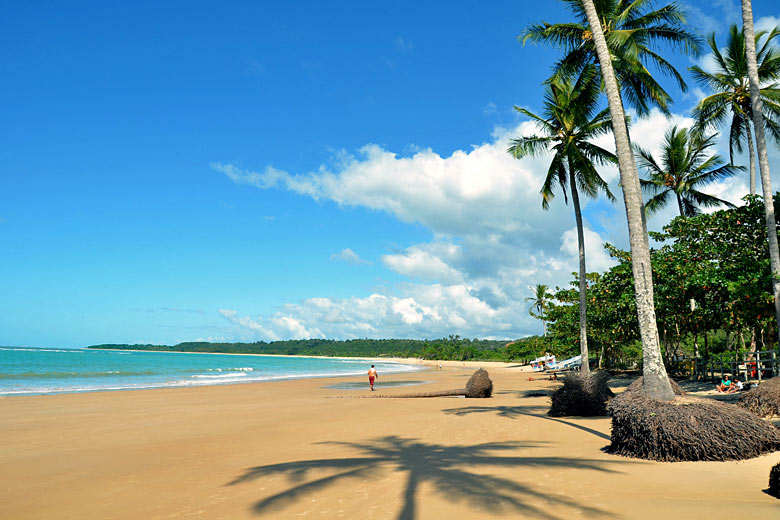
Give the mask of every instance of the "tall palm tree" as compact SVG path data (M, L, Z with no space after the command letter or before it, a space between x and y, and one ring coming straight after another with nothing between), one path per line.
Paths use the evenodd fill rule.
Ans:
M546 323L547 319L546 312L551 300L548 286L544 284L538 284L534 287L528 287L533 291L533 296L525 299L526 302L531 302L532 304L529 310L529 314L535 318L539 319L543 322L544 336L547 336Z
M548 83L545 99L543 118L523 108L515 107L518 111L531 118L540 128L542 135L533 135L513 140L508 152L518 158L553 151L553 157L541 190L543 209L549 209L549 203L554 197L554 186L560 185L567 203L566 190L568 183L574 210L577 230L579 255L580 347L582 358L582 370L584 374L589 373L586 316L586 271L584 233L579 195L580 189L589 196L596 197L601 189L610 199L614 199L606 183L597 172L595 164L615 163L616 159L613 154L589 141L606 133L612 128L607 109L596 112L600 89L595 67L587 66L576 81L567 80L561 77L554 78Z
M643 392L650 397L662 400L670 400L675 397L662 360L653 297L653 285L648 236L644 216L644 207L638 175L630 143L618 81L613 68L612 58L594 0L581 0L588 21L608 100L612 121L628 225L639 329L643 347Z
M723 205L733 208L735 206L729 202L702 192L697 189L711 183L733 176L741 167L725 164L717 154L709 155L709 149L716 145L717 133L704 138L701 133L674 126L665 133L660 161L656 160L651 153L634 144L640 166L648 173L649 179L640 181L643 188L654 195L644 204L649 215L666 205L673 194L676 199L680 215L690 217L700 213L699 206L712 207Z
M780 335L780 252L778 245L776 222L774 211L774 203L767 149L766 139L764 130L763 103L760 93L760 80L758 71L753 21L752 4L750 0L742 0L742 7L743 25L745 34L748 75L750 87L753 124L755 130L758 153L767 231L770 262L772 272L774 301L779 335Z
M660 44L673 47L687 53L697 54L701 39L682 28L685 21L684 13L676 2L653 10L653 0L595 0L597 15L605 37L616 79L624 98L642 115L648 113L652 103L668 114L671 97L656 80L648 69L649 66L672 78L683 92L687 89L687 85L678 71L653 49ZM552 24L544 22L530 26L517 38L524 44L529 41L554 44L565 49L565 56L556 65L556 75L571 75L577 73L589 64L598 64L592 29L582 0L564 0L577 19L572 23Z
M749 161L750 194L756 194L755 151L753 141L753 132L751 128L752 112L747 62L745 35L736 25L732 25L723 52L718 47L714 33L708 37L708 43L715 61L714 72L708 72L697 66L689 68L695 79L704 87L714 92L700 101L693 111L698 126L704 129L722 126L730 115L731 119L729 140L730 162L734 164L734 150L742 153L744 140L747 144ZM780 33L776 28L771 31L759 33L756 37L756 44L763 40L757 54L757 62L759 81L763 86L760 91L764 107L765 126L773 139L780 142L780 85L776 82L780 77L780 55L773 45L773 41Z

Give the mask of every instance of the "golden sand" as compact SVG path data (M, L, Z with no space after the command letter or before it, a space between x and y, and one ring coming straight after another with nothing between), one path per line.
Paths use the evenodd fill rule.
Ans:
M527 390L546 391L558 385L506 364L485 364L495 385L495 397L481 401L456 398L406 399L368 399L366 390L337 390L324 387L363 378L318 379L225 386L0 398L0 519L162 519L325 518L366 519L599 518L654 519L681 513L706 517L777 518L780 501L765 494L770 467L780 462L780 453L741 462L659 463L622 458L602 452L609 440L609 418L548 418L549 397L524 397ZM429 384L380 390L381 395L462 388L474 368L447 362L442 370L389 375L378 380L427 380Z

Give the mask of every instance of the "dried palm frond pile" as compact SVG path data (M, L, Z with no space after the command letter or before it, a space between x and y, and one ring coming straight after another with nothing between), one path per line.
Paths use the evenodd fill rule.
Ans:
M548 415L555 417L570 416L607 416L606 403L614 395L607 383L610 376L608 372L602 371L597 371L588 376L572 375L565 378L562 386L555 391L551 396L552 403Z
M780 463L778 463L770 470L768 494L777 498L780 498Z
M766 381L739 396L738 405L760 417L780 416L780 377L775 377Z
M780 450L780 430L751 413L734 405L718 401L679 395L670 401L660 401L649 397L640 391L641 386L624 392L610 401L607 408L612 418L611 444L606 450L611 453L631 457L662 461L710 461L745 460L766 453Z
M491 397L493 389L493 384L487 371L481 368L480 368L471 376L466 385L465 390L465 398L487 398Z

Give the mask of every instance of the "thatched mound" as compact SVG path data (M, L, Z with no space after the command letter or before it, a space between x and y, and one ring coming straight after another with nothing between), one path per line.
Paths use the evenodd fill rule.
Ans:
M551 396L552 403L548 415L556 417L567 416L602 416L607 415L606 402L615 395L607 384L610 374L604 371L597 371L588 376L576 375L569 376L564 379L563 386L557 389Z
M707 399L679 396L671 401L661 401L650 398L637 391L625 392L611 400L607 407L612 419L611 445L606 450L611 453L625 456L662 461L708 461L745 460L766 453L780 450L780 430L747 411L732 404Z
M778 463L770 470L769 481L769 487L767 493L777 498L780 498L780 463Z
M493 384L486 370L480 368L474 373L468 381L465 388L465 394L466 398L487 398L491 397L493 389Z
M746 409L760 417L768 417L780 415L780 377L776 377L765 381L761 384L742 394L739 398L738 405Z
M641 392L643 387L643 376L640 377L633 381L623 392ZM677 382L670 378L669 381L671 385L673 391L675 395L680 396L686 395L686 392L681 388Z

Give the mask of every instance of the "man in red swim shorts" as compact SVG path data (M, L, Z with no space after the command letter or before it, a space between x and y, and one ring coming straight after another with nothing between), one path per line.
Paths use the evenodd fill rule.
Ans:
M378 379L378 375L374 365L371 365L371 367L368 372L369 382L371 391L374 391L374 388L373 388L375 380Z

